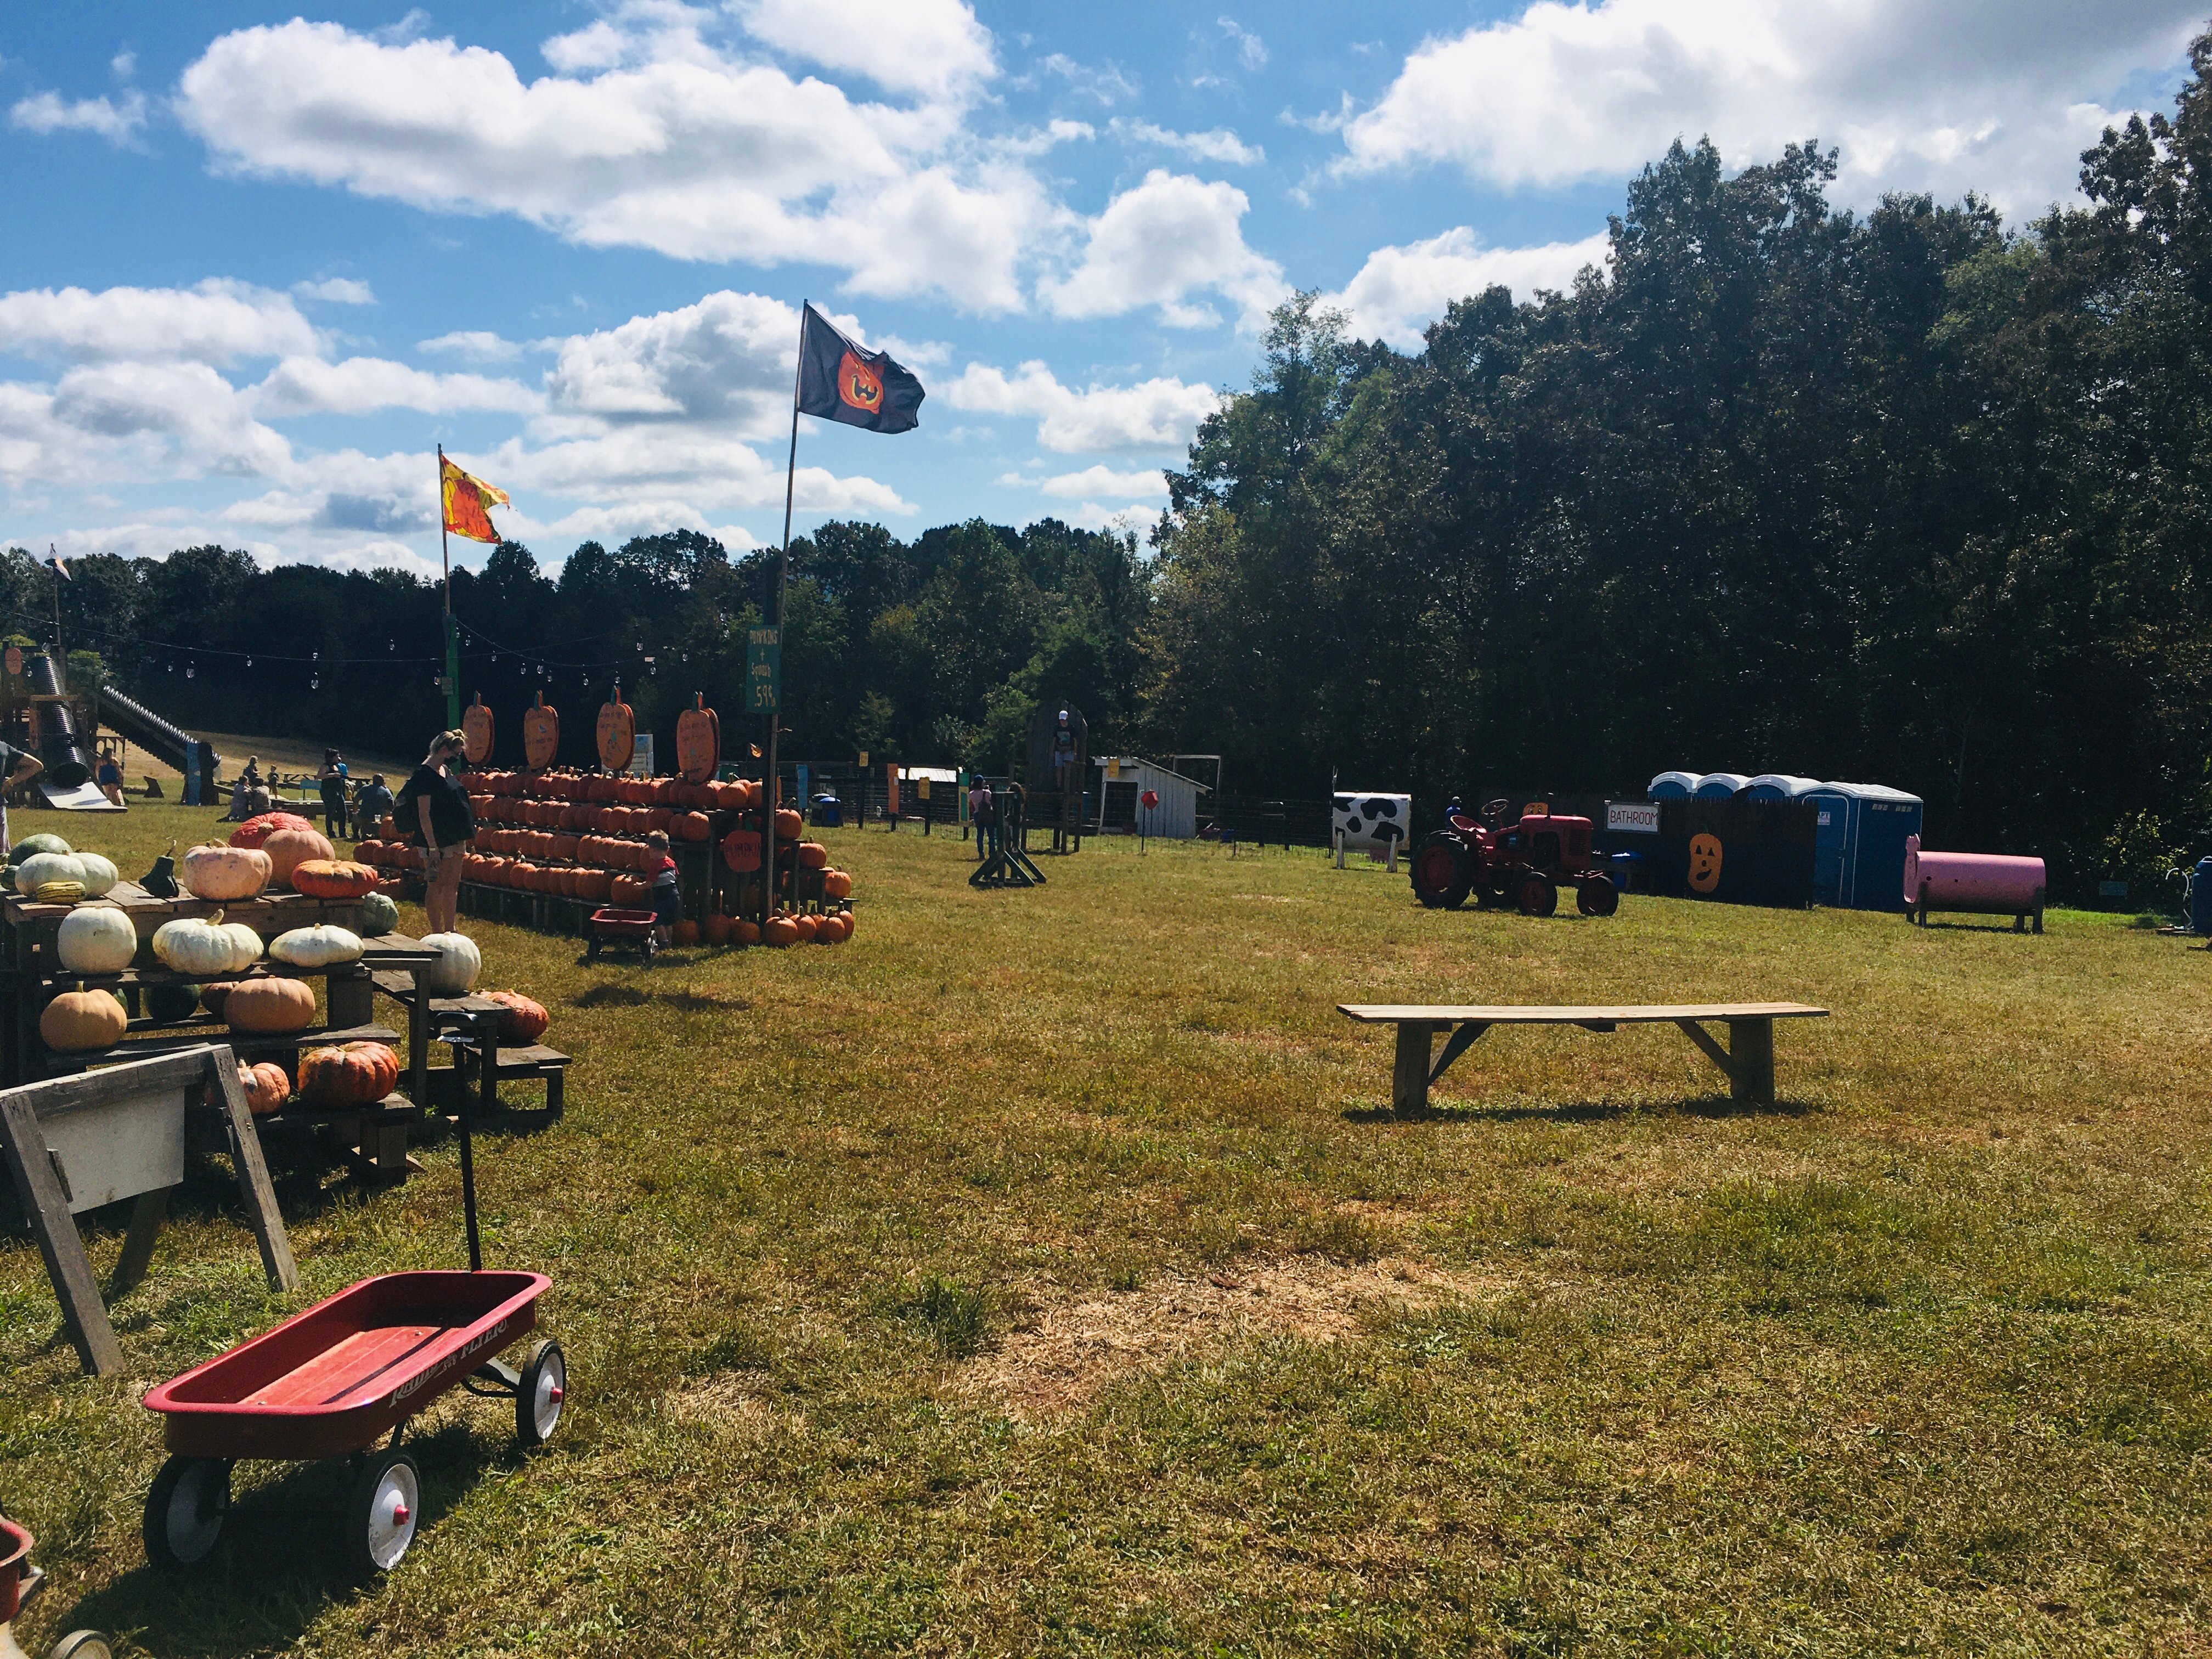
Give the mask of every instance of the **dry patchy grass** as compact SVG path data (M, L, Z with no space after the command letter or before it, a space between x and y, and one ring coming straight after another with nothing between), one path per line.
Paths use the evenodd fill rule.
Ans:
M1401 880L1299 854L1231 862L1209 850L1097 845L1031 893L972 893L957 838L829 831L862 903L851 945L584 968L572 944L483 926L488 979L539 996L578 1064L558 1129L482 1143L487 1257L553 1273L547 1316L574 1365L572 1418L547 1453L518 1457L493 1407L441 1407L421 1440L432 1520L403 1571L364 1595L335 1589L319 1567L317 1471L270 1471L216 1570L176 1585L145 1571L136 1525L159 1446L143 1388L365 1273L460 1260L453 1149L398 1194L368 1195L310 1172L286 1186L303 1291L268 1297L216 1170L201 1170L148 1280L117 1310L131 1377L86 1382L55 1342L52 1299L20 1227L0 1256L0 1479L56 1580L31 1633L99 1621L160 1655L919 1653L2192 1652L2203 1648L2212 1411L2204 1167L2212 1041L2201 954L2106 919L2057 915L2041 939L1855 914L1788 915L1631 898L1613 921L1419 912ZM1493 1032L1447 1076L1429 1122L1376 1121L1388 1094L1389 1038L1335 1015L1339 1000L1668 1000L1747 998L1820 1001L1836 1016L1778 1031L1782 1104L1746 1112L1672 1030ZM131 865L210 816L138 810L101 836ZM102 1264L120 1247L120 1217L88 1227Z

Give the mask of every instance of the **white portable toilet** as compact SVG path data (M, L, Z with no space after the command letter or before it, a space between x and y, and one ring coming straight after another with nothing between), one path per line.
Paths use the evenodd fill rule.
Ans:
M1790 775L1767 774L1751 778L1746 786L1749 799L1766 800L1791 799L1820 787L1817 781Z
M1747 786L1751 780L1744 775L1723 773L1711 773L1699 778L1692 792L1692 799L1709 799L1730 798Z
M1648 798L1653 801L1686 799L1693 793L1698 781L1698 775L1682 771L1667 771L1656 775L1648 786Z

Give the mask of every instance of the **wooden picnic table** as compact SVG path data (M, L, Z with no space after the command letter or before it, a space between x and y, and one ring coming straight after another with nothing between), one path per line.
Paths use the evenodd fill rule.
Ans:
M1339 1012L1359 1023L1395 1024L1397 1030L1392 1093L1393 1109L1401 1115L1417 1115L1426 1109L1429 1087L1477 1040L1494 1025L1568 1025L1606 1034L1626 1024L1674 1024L1728 1076L1735 1100L1767 1105L1774 1101L1773 1022L1778 1018L1826 1018L1827 1009L1798 1003L1730 1003L1695 1005L1556 1006L1532 1005L1339 1005ZM1451 1036L1431 1065L1432 1038L1440 1029L1451 1029ZM1727 1024L1727 1047L1705 1028L1708 1022Z

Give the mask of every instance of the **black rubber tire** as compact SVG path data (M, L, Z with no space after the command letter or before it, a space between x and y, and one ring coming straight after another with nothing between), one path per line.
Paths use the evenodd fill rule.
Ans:
M1409 880L1417 900L1424 908L1458 909L1465 903L1470 886L1470 861L1463 846L1455 837L1441 831L1431 834L1413 852L1408 860Z
M45 1659L113 1659L113 1650L111 1638L102 1632L87 1629L70 1632L47 1650Z
M1517 907L1522 914L1533 917L1548 917L1556 913L1558 901L1558 888L1549 878L1540 874L1530 874L1521 880L1516 888L1516 899Z
M537 1344L521 1370L515 1398L517 1438L526 1449L534 1449L546 1443L556 1431L563 1413L567 1379L564 1354L556 1340L546 1340ZM553 1393L550 1400L542 1398L549 1381Z
M356 1480L344 1512L342 1554L348 1579L362 1585L398 1566L418 1534L421 1519L421 1480L419 1468L410 1455L402 1451L388 1450L368 1455Z
M173 1455L162 1466L149 1489L143 1512L142 1534L149 1565L165 1571L183 1571L198 1565L215 1553L230 1508L230 1463L227 1460Z
M1618 909L1620 899L1618 890L1609 878L1599 874L1580 884L1577 887L1577 904L1578 911L1584 915L1601 918L1613 916Z

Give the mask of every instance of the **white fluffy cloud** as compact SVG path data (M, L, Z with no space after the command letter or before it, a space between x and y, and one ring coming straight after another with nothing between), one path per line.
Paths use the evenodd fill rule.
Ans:
M966 158L959 103L860 104L830 83L716 52L690 26L690 13L652 13L659 24L604 22L548 46L549 60L570 70L526 83L502 54L443 40L388 44L334 24L295 21L222 34L183 74L178 113L227 167L253 174L301 178L437 210L512 213L586 245L641 246L681 258L818 262L846 271L853 290L887 295L936 289L975 310L1007 310L1023 303L1016 267L1034 230L1055 216L1037 179L1009 161ZM764 27L785 17L780 2L763 9Z
M787 418L799 318L795 308L763 296L725 290L678 309L631 319L617 328L564 339L545 383L551 404L560 413L607 418L729 422L751 435L766 435Z
M15 291L0 296L0 351L32 357L80 360L186 360L221 366L253 358L315 352L317 334L288 295L234 281L210 278L190 289L112 288L96 292L77 288Z
M1844 193L1861 198L1888 189L1978 190L2012 210L2033 210L2072 191L2078 153L2112 116L2099 101L2135 73L2170 67L2203 12L2198 0L1607 0L1571 5L1540 0L1514 18L1424 43L1375 107L1346 124L1341 170L1366 173L1429 162L1454 164L1492 185L1545 186L1621 175L1662 152L1674 138L1709 135L1733 165L1765 158L1808 136L1839 147Z
M362 306L374 305L375 300L371 285L361 280L343 277L333 277L324 280L295 283L292 290L302 298L331 303Z
M389 408L405 408L434 414L484 410L532 414L544 408L544 396L516 381L467 374L434 374L388 359L352 357L336 362L306 356L284 359L250 394L256 412L271 417L328 413L358 415Z
M1032 416L1037 420L1037 441L1045 449L1063 453L1182 448L1189 443L1200 422L1219 407L1220 397L1212 387L1159 377L1127 387L1091 386L1079 392L1062 385L1042 362L1025 362L1013 377L994 367L972 363L941 390L951 406L972 412Z
M1120 495L1165 499L1169 494L1164 472L1158 470L1119 472L1100 464L1079 471L1044 478L1036 485L1042 494L1054 498L1071 499Z
M1243 142L1232 130L1218 128L1201 132L1182 132L1166 129L1149 121L1116 117L1109 123L1110 131L1126 141L1174 149L1198 160L1235 165L1253 165L1266 160L1262 148Z
M506 339L493 331L455 331L417 343L416 349L426 353L454 355L479 362L492 362L514 361L523 354L523 346Z
M1583 265L1603 265L1608 252L1608 237L1601 233L1580 240L1520 247L1486 248L1470 228L1461 227L1419 242L1375 250L1341 292L1324 296L1323 303L1346 313L1352 332L1360 338L1376 338L1405 350L1419 347L1426 325L1441 317L1450 302L1502 283L1519 299L1527 301L1538 289L1567 289Z
M1069 319L1117 315L1145 305L1157 305L1167 323L1195 327L1220 320L1212 310L1192 297L1214 292L1232 301L1247 326L1255 325L1287 291L1280 266L1247 246L1240 226L1249 200L1235 186L1155 169L1138 185L1113 198L1100 216L1090 222L1082 260L1068 276L1040 283L1040 295L1054 313Z
M91 132L117 145L130 143L147 120L146 101L142 94L132 88L116 101L103 96L72 101L50 92L30 95L16 102L9 112L11 126L42 136L68 131Z
M738 9L750 33L779 51L834 70L858 71L890 91L939 98L952 95L996 72L989 35L960 0L743 0Z

